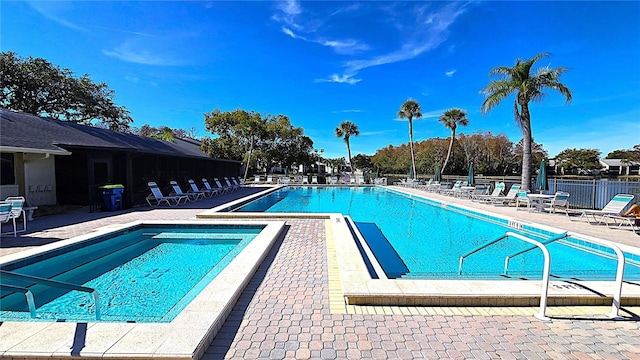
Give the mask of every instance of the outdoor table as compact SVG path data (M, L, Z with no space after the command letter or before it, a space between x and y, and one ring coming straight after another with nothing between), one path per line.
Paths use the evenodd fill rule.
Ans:
M542 212L544 209L544 201L549 199L553 199L554 195L544 194L527 194L527 196L537 211Z

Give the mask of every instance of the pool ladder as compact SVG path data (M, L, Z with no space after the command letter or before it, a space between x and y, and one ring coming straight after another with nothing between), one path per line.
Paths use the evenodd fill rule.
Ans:
M99 294L95 289L88 287L49 279L28 275L20 274L4 270L0 270L0 278L7 280L11 280L36 284L52 287L67 289L90 293L93 296L95 305L96 320L100 320L100 307ZM1 289L10 291L21 292L25 295L31 317L35 319L36 315L35 301L32 293L28 288L17 286L4 284L0 284Z
M535 314L535 317L541 320L551 320L546 315L546 311L548 296L548 291L551 259L546 245L556 241L570 237L598 244L599 245L611 248L616 254L618 262L617 266L615 291L613 295L612 308L606 315L613 319L619 318L619 312L621 305L622 282L624 273L625 257L623 253L618 246L612 243L594 238L588 238L579 234L566 232L541 242L534 240L522 235L511 232L506 232L503 236L488 242L461 256L459 262L459 267L458 274L462 275L462 269L465 258L485 248L510 237L535 245L531 247L506 257L505 260L504 275L508 273L509 260L515 257L537 248L542 251L544 258L542 286L539 313Z

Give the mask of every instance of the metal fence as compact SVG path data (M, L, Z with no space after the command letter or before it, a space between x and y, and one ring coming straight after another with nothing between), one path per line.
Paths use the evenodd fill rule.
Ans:
M570 193L570 203L572 207L581 208L590 208L601 209L617 194L630 194L635 196L634 202L640 204L640 182L630 181L623 181L602 179L584 180L549 179L548 183L549 187L549 193L553 193L557 191L564 191Z

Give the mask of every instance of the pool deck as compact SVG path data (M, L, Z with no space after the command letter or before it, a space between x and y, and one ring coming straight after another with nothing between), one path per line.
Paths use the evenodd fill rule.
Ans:
M543 323L531 315L537 312L537 307L456 307L366 306L346 305L341 295L341 288L328 220L288 218L283 236L276 243L234 306L203 358L208 359L341 359L349 358L398 359L640 359L640 306L623 307L621 320L609 320L605 315L610 306L550 307L547 313L553 321ZM99 227L112 226L137 220L186 220L225 202L247 195L258 189L244 189L237 192L175 208L140 208L104 213L73 212L68 214L38 218L28 224L28 231L17 238L3 236L0 242L0 256L89 233ZM577 232L634 247L640 246L640 235L631 231L571 221L564 215L531 213L510 208L472 203L467 200L429 194L432 198ZM82 354L82 348L92 348L91 328L86 329L86 343L72 336L62 339L35 333L22 343L10 344L6 326L0 325L0 353L3 358L34 358L38 353L24 351L20 357L13 350L32 344L56 353L56 357L68 358ZM142 336L139 346L162 347ZM424 195L417 189L400 189Z

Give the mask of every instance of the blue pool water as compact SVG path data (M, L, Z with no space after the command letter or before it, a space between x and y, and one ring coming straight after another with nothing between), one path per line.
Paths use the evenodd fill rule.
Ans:
M101 317L103 321L151 322L169 322L205 287L212 281L250 241L254 239L264 226L204 225L181 225L153 226L143 225L134 229L121 232L114 236L94 238L89 241L59 249L51 253L2 265L0 269L25 275L31 275L75 284L93 288L99 293ZM37 319L46 320L95 321L95 303L91 295L84 292L67 290L3 279L3 284L27 287L33 292L37 307ZM13 320L32 320L23 294L3 292L0 301L0 321Z
M376 243L369 245L383 266L385 262L393 264L384 269L389 278L515 279L519 278L538 279L542 277L543 257L538 248L516 257L510 261L508 277L503 275L505 257L532 246L519 240L511 238L499 242L465 259L462 275L457 274L460 256L487 242L501 237L508 231L519 233L536 240L543 241L555 235L533 228L521 232L509 227L506 220L445 209L436 202L408 196L379 187L286 187L242 207L235 211L337 213L349 215L363 233L381 233ZM551 256L551 274L558 277L585 280L614 280L617 263L610 252L598 250L570 238L547 245ZM625 271L625 280L640 279L640 269L637 257L629 255ZM395 259L400 258L400 267Z

